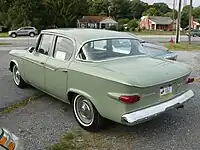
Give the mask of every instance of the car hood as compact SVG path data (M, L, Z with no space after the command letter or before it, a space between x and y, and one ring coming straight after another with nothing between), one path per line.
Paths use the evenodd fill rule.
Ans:
M151 86L174 80L182 77L188 75L191 71L190 67L188 65L178 62L157 58L153 58L145 56L139 56L137 57L131 57L123 59L124 58L120 59L108 61L98 65L100 67L122 75L122 76L126 77L128 83L134 86L143 87Z
M18 31L16 30L10 30L9 33Z

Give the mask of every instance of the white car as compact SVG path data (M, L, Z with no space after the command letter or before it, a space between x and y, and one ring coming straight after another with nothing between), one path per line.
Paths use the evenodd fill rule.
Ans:
M4 128L0 128L0 150L24 150L22 142L18 137L10 132Z

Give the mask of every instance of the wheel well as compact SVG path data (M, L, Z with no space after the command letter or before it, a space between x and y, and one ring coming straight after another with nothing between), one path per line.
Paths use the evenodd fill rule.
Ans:
M11 62L10 65L10 70L12 73L14 65L17 65L13 62Z
M68 95L68 99L70 103L71 104L72 104L74 97L78 95L77 93L73 92L68 92L67 97Z

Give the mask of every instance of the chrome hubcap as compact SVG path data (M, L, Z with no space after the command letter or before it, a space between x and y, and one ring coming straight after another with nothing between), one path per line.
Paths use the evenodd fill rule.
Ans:
M75 114L80 123L85 126L89 126L93 123L94 119L94 114L93 107L90 101L85 98L81 96L77 96L75 100Z
M15 65L13 68L13 75L14 81L18 86L20 82L20 73L17 67Z

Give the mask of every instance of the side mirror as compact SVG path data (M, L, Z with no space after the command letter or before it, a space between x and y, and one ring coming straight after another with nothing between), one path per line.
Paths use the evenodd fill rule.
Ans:
M29 49L28 47L28 51L31 53L36 49L34 47L30 47Z
M38 52L44 54L45 53L44 49L38 49Z
M38 49L38 52L42 54L47 55L49 53L43 49Z

